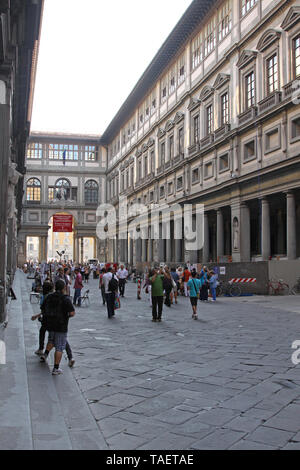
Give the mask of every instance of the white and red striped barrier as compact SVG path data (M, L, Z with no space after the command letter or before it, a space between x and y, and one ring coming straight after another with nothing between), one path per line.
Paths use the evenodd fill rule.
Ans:
M256 278L233 278L228 282L233 283L254 283L256 282Z

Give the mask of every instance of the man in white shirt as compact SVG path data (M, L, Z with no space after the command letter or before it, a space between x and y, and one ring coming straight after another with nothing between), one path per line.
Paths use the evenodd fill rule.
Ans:
M128 276L128 272L124 266L125 265L121 265L119 270L117 271L117 275L119 282L119 291L121 296L124 297L125 287L126 280Z
M113 276L112 269L113 268L109 267L106 272L103 276L103 282L105 290L105 296L107 308L108 318L112 318L114 316L115 312L115 298L118 287L117 287L116 291L112 291L109 287L109 283ZM114 277L118 283L117 278L115 275Z

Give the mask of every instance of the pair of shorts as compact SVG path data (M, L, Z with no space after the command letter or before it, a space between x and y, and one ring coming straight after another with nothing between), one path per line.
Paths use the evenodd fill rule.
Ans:
M197 306L197 303L198 297L190 297L190 301L192 306Z
M65 350L67 341L67 333L57 332L55 332L51 331L50 333L49 331L48 342L54 345L56 351L62 352Z

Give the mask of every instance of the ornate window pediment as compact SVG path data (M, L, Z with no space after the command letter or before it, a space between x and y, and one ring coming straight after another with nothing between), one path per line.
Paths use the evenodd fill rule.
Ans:
M174 122L172 120L168 120L170 121L167 121L165 128L165 131L169 131L169 130L173 129L174 125Z
M175 124L179 123L183 118L184 120L184 113L180 111L178 111L175 116L174 118L174 122Z
M248 50L244 50L241 55L236 65L239 68L245 67L247 65L252 61L256 59L257 55L257 52L255 51Z
M273 29L269 29L263 34L258 43L257 47L258 51L262 52L275 42L279 40L281 35L281 33L280 32Z
M136 158L137 157L141 155L142 153L143 152L139 149L137 149L135 153Z
M154 145L155 141L153 137L150 137L147 144L148 146L148 148Z
M191 97L190 100L189 107L188 105L188 110L191 111L197 107L199 107L200 103L200 101L196 98Z
M228 82L230 79L230 75L222 73L219 73L217 77L213 86L214 89L218 89Z
M141 151L144 152L148 150L148 145L145 143L144 143L141 148Z
M206 100L213 95L214 92L214 88L210 86L205 86L202 90L200 94L200 101L204 101Z
M165 130L161 128L160 127L157 133L157 137L159 138L165 135Z
M294 6L290 8L290 9L281 26L282 29L286 31L287 31L300 21L300 6Z

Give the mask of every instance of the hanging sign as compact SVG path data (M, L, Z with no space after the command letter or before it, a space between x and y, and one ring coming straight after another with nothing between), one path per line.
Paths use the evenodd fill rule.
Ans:
M73 230L72 224L73 220L73 216L71 215L58 214L53 216L53 232L72 232Z

